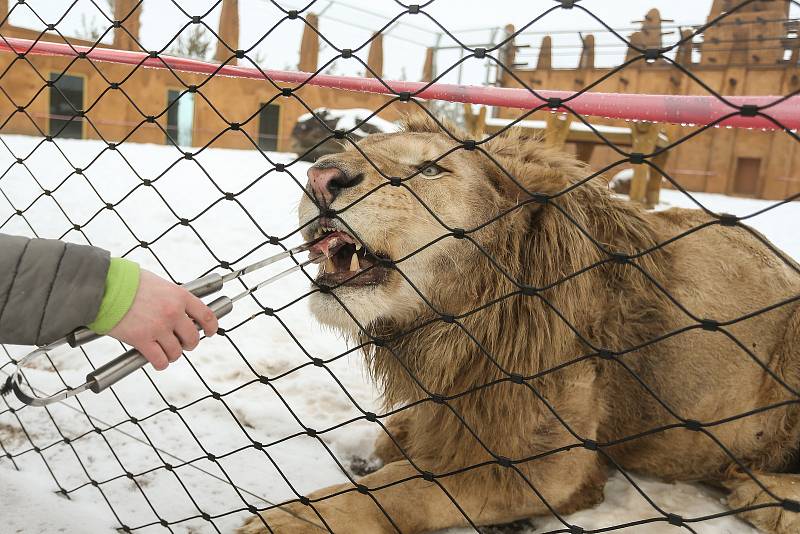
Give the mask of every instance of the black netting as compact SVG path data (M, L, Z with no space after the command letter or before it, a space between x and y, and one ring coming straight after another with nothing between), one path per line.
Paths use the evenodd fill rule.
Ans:
M0 231L72 240L101 246L159 269L176 282L232 268L300 243L302 231L317 219L298 228L289 206L276 214L276 201L303 196L320 205L306 187L301 158L332 139L351 145L384 180L345 207L319 209L359 236L340 216L381 189L397 187L440 224L440 235L413 252L380 264L395 271L422 302L424 321L388 334L359 324L361 342L331 347L318 343L319 328L306 316L305 301L317 291L332 294L356 324L359 319L329 287L318 287L310 271L289 299L272 297L269 289L254 294L223 322L224 329L179 363L183 370L157 375L147 368L95 398L89 393L47 408L30 408L5 397L0 412L0 463L24 470L47 470L61 495L103 500L122 531L227 531L256 516L265 531L278 531L259 513L285 507L322 530L334 531L325 503L347 494L363 494L362 510L370 509L366 527L354 517L351 531L419 531L417 525L478 527L497 520L483 513L502 495L511 521L531 506L555 517L561 526L549 532L599 532L660 523L697 533L705 523L749 511L782 510L785 515L774 532L791 532L799 493L787 495L762 479L763 458L740 457L717 429L771 411L785 411L784 433L795 436L798 379L777 360L800 357L797 348L778 357L736 334L741 324L765 314L797 307L797 283L779 300L734 317L720 304L700 313L681 303L687 296L672 294L650 261L670 261L671 245L712 228L748 232L760 246L759 258L796 276L800 269L792 259L744 223L799 198L799 192L745 215L733 216L710 209L665 169L659 156L708 133L731 117L762 117L773 123L792 144L799 138L769 110L797 94L795 90L764 106L736 105L715 91L673 53L716 25L734 24L736 15L755 0L745 0L666 47L651 49L621 35L581 2L564 0L546 5L534 20L517 20L518 28L490 47L472 47L426 11L433 2L415 6L396 2L396 15L368 40L343 50L305 20L317 1L293 11L271 2L284 16L261 37L265 41L284 24L304 24L336 53L310 76L314 79L339 59L354 61L383 84L382 76L356 55L397 22L424 18L462 47L462 58L440 69L431 86L469 61L491 61L497 73L538 97L540 105L517 115L493 133L470 140L440 120L433 103L416 98L419 92L392 92L383 103L342 131L319 118L326 135L295 158L265 150L263 140L249 129L269 105L290 98L312 114L316 112L303 98L305 82L292 85L274 82L253 57L253 50L227 47L228 55L209 75L186 74L164 64L176 95L164 106L141 105L129 91L131 80L155 74L140 61L110 75L108 66L80 52L48 72L37 67L35 45L47 34L66 44L71 41L26 2L12 3L0 26L0 38L13 49L2 32L17 9L32 13L47 28L30 36L34 44L25 53L5 53L0 88L8 112L0 129L23 123L34 136L0 136L8 165L0 173ZM453 227L407 183L423 171L395 177L351 138L366 122L394 105L425 114L454 142L425 165L434 164L462 151L479 154L518 188L517 202L471 228ZM570 102L612 77L653 61L691 79L697 92L729 105L730 112L646 153L614 143L607 131L570 107ZM741 366L758 365L772 400L749 411L700 421L685 416L660 395L659 378L637 374L636 354L660 344L679 343L689 335L715 336ZM647 166L708 216L689 229L636 250L620 250L596 235L563 202L605 173L627 164ZM681 517L649 493L614 452L638 440L650 440L676 432L692 433L716 444L719 466L754 484L760 496L738 506ZM622 64L563 99L546 98L506 64L508 44L557 10L577 11L601 24L630 53ZM617 155L614 161L557 192L532 190L491 151L492 143L538 111L559 109L584 126ZM684 314L685 325L615 348L597 343L598 336L572 323L551 291L590 274L635 271L638 284L655 287L665 303ZM599 262L561 269L543 287L521 278L492 253L477 235L530 205L561 215L561 224L573 227L601 253ZM576 412L548 395L564 372L597 363L622 369L629 383L667 413L672 422L605 441L573 424ZM556 489L541 485L536 466L585 450L615 469L648 506L649 513L593 529L571 522ZM566 326L581 354L558 354L559 364L533 370L525 366L510 367L470 327L485 309L524 299L538 299L553 325ZM473 244L473 253L486 258L507 291L456 315L445 310L404 271L404 263L433 247L459 240ZM492 410L492 390L514 387L529 393L542 412L536 416L552 422L570 438L557 448L531 449L519 457L505 457L468 410ZM484 382L440 392L415 374L420 362L409 362L404 341L436 323L447 324L459 342L491 369ZM476 458L459 457L458 449L435 452L448 458L439 470L423 451L410 449L389 421L428 405L439 405L442 420L457 421ZM25 373L37 391L53 392L79 383L84 373L116 355L121 347L106 339ZM270 96L234 122L214 86L218 68L236 62L260 69ZM414 391L415 400L381 410L358 374L347 369L363 350L381 353ZM353 429L375 428L392 443L408 469L376 486L361 484L358 475L369 471L369 443L347 437ZM168 2L185 16L173 40L152 52L95 0L91 1L105 18L92 50L114 32L123 32L152 59L169 54L181 34L198 25L222 41L205 19L213 8L198 16L176 1ZM167 118L181 113L179 102L187 97L211 110L221 126L207 131L203 145L188 150ZM80 62L108 83L100 93L86 95L82 107L74 105L64 79ZM422 487L439 489L426 511L404 508L386 496L399 486L407 497ZM42 101L61 97L61 127L54 132L42 128ZM232 135L246 138L252 152L214 155L208 149ZM457 481L471 472L487 474L480 500L458 489ZM133 144L140 132L159 129L171 152ZM25 101L17 100L7 82L22 69L34 88ZM111 94L132 111L124 121L96 111ZM25 348L7 346L1 371L8 375ZM442 524L411 521L407 515L434 514L452 508ZM343 476L350 481L330 495L309 494ZM76 125L96 141L66 140ZM788 471L797 465L797 446L782 461ZM515 336L514 325L502 324L502 335ZM657 310L639 321L659 322ZM568 469L560 475L565 480L578 476Z

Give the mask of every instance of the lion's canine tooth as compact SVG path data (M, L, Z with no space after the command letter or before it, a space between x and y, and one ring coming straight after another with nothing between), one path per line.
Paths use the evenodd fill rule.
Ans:
M362 246L362 244L358 241L356 241L355 245L355 249L356 251L361 250Z
M358 259L356 254L354 253L351 257L350 267L350 271L354 272L359 270L360 267Z
M330 257L328 257L324 264L324 268L325 272L334 273L336 272L336 268L334 263Z

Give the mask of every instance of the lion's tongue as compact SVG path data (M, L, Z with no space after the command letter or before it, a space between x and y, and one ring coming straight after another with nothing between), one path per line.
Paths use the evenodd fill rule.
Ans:
M319 241L312 246L309 250L315 262L320 262L324 259L330 257L336 253L338 249L348 243L354 243L351 237L344 233L336 231L325 236Z

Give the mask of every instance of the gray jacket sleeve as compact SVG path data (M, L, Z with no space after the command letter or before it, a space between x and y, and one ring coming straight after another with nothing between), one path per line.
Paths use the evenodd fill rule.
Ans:
M69 333L77 327L87 325L95 319L105 290L105 283L110 261L109 252L94 247L78 245L55 240L27 238L0 234L0 343L31 345L42 345L53 341Z

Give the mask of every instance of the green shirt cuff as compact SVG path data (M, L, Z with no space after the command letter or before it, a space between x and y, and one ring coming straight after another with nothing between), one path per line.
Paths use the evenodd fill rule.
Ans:
M105 334L115 327L128 311L133 303L139 285L140 271L137 263L121 258L111 258L105 284L105 292L97 315L94 321L88 325L91 330L99 334Z

